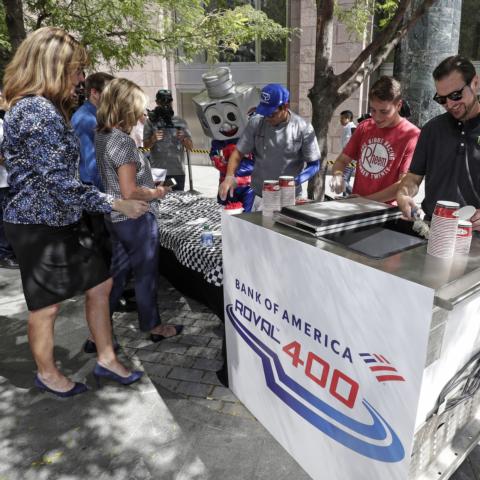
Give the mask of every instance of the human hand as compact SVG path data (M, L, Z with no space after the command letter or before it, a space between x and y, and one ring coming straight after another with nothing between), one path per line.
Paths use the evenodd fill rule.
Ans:
M138 200L128 200L116 199L113 205L113 209L123 214L129 218L135 219L141 216L147 212L149 206L147 202Z
M159 129L155 131L154 134L155 141L160 141L164 140L165 136L165 132L163 129Z
M225 201L228 195L233 196L236 183L235 177L231 175L227 175L224 180L219 186L219 194L221 201Z
M172 191L172 188L168 186L158 185L155 189L155 198L158 199L164 198L166 194Z
M193 148L193 143L190 137L185 136L182 140L182 143L187 150L191 151Z
M475 213L470 219L469 221L472 222L473 231L474 230L480 231L480 209L477 209Z
M397 194L397 204L402 213L403 217L408 220L413 220L413 213L417 208L416 204L412 197L404 194Z
M339 171L335 172L334 172L331 178L330 183L330 187L334 193L339 194L343 193L345 191L346 187L346 183L343 176L343 172Z

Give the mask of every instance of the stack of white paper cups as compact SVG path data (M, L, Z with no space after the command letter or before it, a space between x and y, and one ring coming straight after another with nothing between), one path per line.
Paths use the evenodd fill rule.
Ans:
M281 195L281 207L288 206L295 206L295 196L296 190L294 176L279 176L279 183Z
M272 217L274 211L280 211L281 207L281 195L280 188L278 180L265 180L263 184L263 189L262 193L263 199L263 203L262 214L265 216Z
M459 220L457 214L459 208L459 204L455 202L445 201L437 201L436 206L431 221L429 237L427 248L427 253L433 256L443 258L450 258L454 256L458 224Z
M472 238L473 227L470 221L463 220L459 220L456 237L455 250L455 254L464 255L468 255L470 249Z

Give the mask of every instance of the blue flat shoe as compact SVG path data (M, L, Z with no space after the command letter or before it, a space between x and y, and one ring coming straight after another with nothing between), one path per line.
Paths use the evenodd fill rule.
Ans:
M100 380L101 378L108 379L119 383L123 385L129 385L140 380L144 373L145 372L139 371L133 371L128 377L123 377L97 363L96 362L93 372L98 387L101 387Z
M75 382L74 386L70 390L63 392L54 390L50 388L41 381L37 373L34 380L34 385L43 393L47 392L55 395L62 398L66 398L70 397L86 392L88 389L86 385L82 383Z
M174 325L175 330L176 332L175 334L170 336L166 336L159 334L150 334L150 340L155 343L163 340L169 338L171 338L180 334L181 334L184 328L184 325Z

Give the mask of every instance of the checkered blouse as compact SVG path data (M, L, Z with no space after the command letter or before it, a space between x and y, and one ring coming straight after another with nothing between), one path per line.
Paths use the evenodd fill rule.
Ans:
M118 169L123 165L130 163L135 163L136 167L136 180L137 186L151 188L155 188L150 165L147 159L141 154L137 148L134 140L127 134L118 129L114 128L109 133L97 132L95 137L96 159L102 182L104 186L105 192L119 199L122 198L119 184ZM112 211L111 216L113 222L120 222L128 219L125 215ZM157 217L158 215L158 204L156 199L149 202L150 206L149 210Z

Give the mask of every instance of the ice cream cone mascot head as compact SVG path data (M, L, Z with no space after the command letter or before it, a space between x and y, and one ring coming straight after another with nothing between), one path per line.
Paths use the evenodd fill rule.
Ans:
M210 155L212 162L220 172L220 182L224 178L228 158L248 122L249 114L255 108L259 101L259 94L258 89L250 85L240 84L235 84L232 79L231 70L227 67L220 67L201 76L207 89L193 98L197 114L205 135L212 138ZM237 183L234 198L228 198L226 202L242 202L245 211L250 211L254 196L253 192L250 186L250 175L253 168L253 160L250 156L243 159L235 175Z
M237 84L233 83L231 72L228 67L220 67L201 76L207 89L193 98L199 120L206 135L215 140L228 142L233 139L239 139L247 123L249 110L257 105L259 101L259 91L251 85Z

